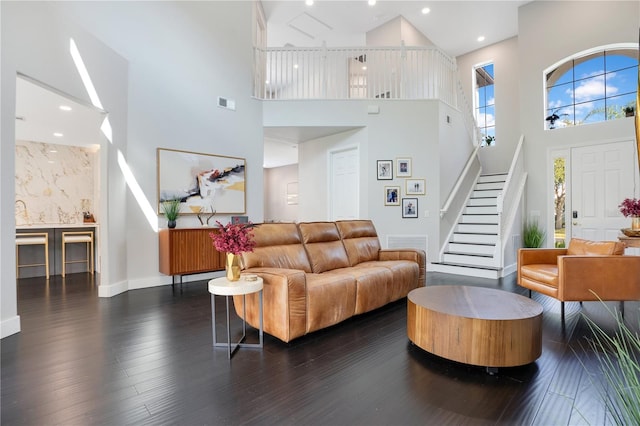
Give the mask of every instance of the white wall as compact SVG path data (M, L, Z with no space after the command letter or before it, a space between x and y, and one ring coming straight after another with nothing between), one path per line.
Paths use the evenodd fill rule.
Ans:
M68 12L93 28L96 33L130 61L130 142L127 159L147 198L154 207L157 199L155 154L158 147L246 158L247 170L246 206L250 220L258 222L263 220L262 166L263 152L260 102L252 99L252 41L251 2L107 2L98 4L66 2ZM158 240L134 200L129 196L127 219L130 230L126 249L132 253L148 252L157 253ZM144 287L159 282L170 283L170 278L159 275L157 256L145 256L130 264L128 270L130 288ZM216 107L217 95L236 100L236 112ZM183 216L178 219L178 227L200 226L195 216ZM224 223L229 216L215 217Z
M114 129L114 144L106 154L105 172L108 176L108 213L100 215L107 218L108 232L102 227L101 240L107 243L109 270L102 273L100 294L106 297L128 289L168 283L171 279L158 273L158 237L125 184L117 162L117 150L121 151L149 203L155 208L157 195L156 184L156 147L171 148L247 158L247 213L252 221L263 221L263 146L260 102L251 98L252 86L252 2L209 2L2 2L2 199L13 200L13 174L13 146L6 152L6 141L13 141L16 70L81 99L88 100L68 53L68 36L74 36ZM2 250L8 254L2 260L2 320L16 322L14 250L13 246L13 220L12 203L3 202L1 209L7 229L3 230ZM216 96L223 96L236 100L236 112L216 107ZM199 225L194 215L178 220L181 227ZM228 217L217 218L224 222Z
M0 259L1 321L1 337L17 332L20 328L16 299L13 202L15 191L15 110L16 76L19 72L85 101L89 101L69 53L70 37L74 38L101 97L104 108L110 112L109 118L113 129L113 144L108 144L105 139L101 148L101 168L110 178L101 177L103 195L108 200L102 208L99 216L106 218L102 223L101 251L108 267L102 270L101 279L103 283L126 281L127 260L125 251L120 249L125 245L126 237L122 210L126 203L123 194L124 182L121 175L117 173L117 150L126 152L127 138L127 63L113 51L60 13L56 3L24 2L1 2L0 6L2 22L1 48L2 52L1 74L2 84L1 104L2 152L1 187L2 235L1 242L3 255Z
M398 16L371 30L366 33L366 46L400 46L403 40L406 46L435 46L430 40L402 16Z
M519 91L518 38L514 37L487 47L456 58L458 69L458 77L460 81L470 108L473 108L474 84L474 78L473 71L476 66L490 62L494 64L495 90L496 104L495 108L496 124L496 145L482 148L479 153L483 166L483 173L507 173L521 133L519 110L520 100Z
M637 43L640 8L640 2L614 1L591 2L587 1L565 1L561 2L531 2L519 9L519 53L518 62L520 105L519 109L522 132L525 136L525 167L528 173L526 215L532 210L542 211L541 222L550 226L552 218L549 210L550 196L547 178L551 166L547 161L547 154L550 149L615 140L632 140L634 136L633 119L622 119L562 129L544 131L545 106L544 102L543 73L546 68L569 56L587 49L614 43L631 42Z
M264 180L265 207L264 216L264 221L287 222L294 222L298 220L298 204L288 204L287 193L288 185L293 183L296 189L298 186L298 164L269 168L264 170L265 175Z
M357 146L360 154L360 217L373 220L382 244L386 245L387 235L429 235L429 253L437 254L441 172L439 164L440 135L438 130L441 104L436 101L348 101L305 101L285 102L274 101L264 104L264 126L353 126L362 128L302 143L299 147L299 221L328 220L328 156L330 150L350 146ZM426 195L418 197L419 217L414 219L402 218L400 206L384 206L384 186L401 186L401 196L405 196L405 178L377 181L376 176L376 160L394 160L394 177L396 158L407 157L412 159L413 172L412 177L426 179ZM380 114L367 114L367 105L379 106ZM425 211L429 211L429 217L425 217Z

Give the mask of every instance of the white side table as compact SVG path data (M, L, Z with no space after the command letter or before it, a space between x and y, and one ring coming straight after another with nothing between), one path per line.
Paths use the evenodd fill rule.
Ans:
M259 277L254 281L247 281L243 275L239 281L232 282L223 277L210 280L208 284L208 289L211 295L213 347L226 347L228 352L228 358L231 359L233 353L240 347L244 347L263 348L263 279ZM246 300L245 296L259 291L259 316L260 320L259 335L259 343L250 344L243 342L246 336ZM238 342L232 344L230 336L230 321L229 296L243 295L243 331L242 336ZM216 334L215 295L226 297L226 317L227 339L226 343L217 341Z

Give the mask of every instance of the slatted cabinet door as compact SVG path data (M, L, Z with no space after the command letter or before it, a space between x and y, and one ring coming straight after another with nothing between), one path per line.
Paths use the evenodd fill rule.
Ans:
M217 232L215 228L186 228L182 229L160 229L159 234L159 268L161 273L168 275L182 275L214 271L224 270L225 264L224 254L216 250L209 235L212 232Z

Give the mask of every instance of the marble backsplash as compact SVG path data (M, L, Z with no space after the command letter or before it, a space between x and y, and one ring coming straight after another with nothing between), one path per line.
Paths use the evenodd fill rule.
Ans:
M90 148L25 141L16 141L15 182L16 199L15 204L15 213L16 225L49 224L75 224L83 222L83 212L87 211L94 214L97 173L98 153Z

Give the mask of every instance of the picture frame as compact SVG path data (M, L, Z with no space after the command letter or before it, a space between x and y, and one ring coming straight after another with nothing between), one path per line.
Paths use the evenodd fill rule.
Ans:
M244 158L226 156L162 148L157 148L157 188L158 214L162 211L160 207L161 203L168 200L179 199L181 203L180 214L188 214L216 213L223 214L244 214L246 210L246 162Z
M426 186L425 179L405 179L405 195L426 195Z
M393 180L393 160L377 160L377 180Z
M412 177L412 162L411 158L396 158L396 177Z
M418 198L402 198L402 218L418 218Z
M400 206L400 190L401 190L400 186L384 186L384 205L389 206Z

